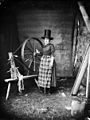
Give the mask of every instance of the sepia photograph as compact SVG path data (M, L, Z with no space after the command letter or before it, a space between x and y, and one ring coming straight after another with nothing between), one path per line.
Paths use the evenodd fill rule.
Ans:
M0 0L0 120L90 120L90 73L90 44L89 46L90 38L90 2L86 0Z

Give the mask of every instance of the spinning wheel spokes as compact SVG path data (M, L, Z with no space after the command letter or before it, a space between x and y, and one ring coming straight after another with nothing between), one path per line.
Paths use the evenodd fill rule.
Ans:
M40 55L36 55L35 57L36 48L37 49L40 51L42 51L42 44L40 40L36 38L32 38L30 39L26 39L23 43L21 51L21 56L23 61L24 61L28 68L30 68L31 71L36 71L34 72L38 73L40 61L41 56Z

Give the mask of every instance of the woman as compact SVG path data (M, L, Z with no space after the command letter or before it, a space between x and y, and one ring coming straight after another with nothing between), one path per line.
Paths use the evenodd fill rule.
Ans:
M50 43L50 40L54 39L51 37L51 30L45 30L44 38L43 36L42 39L44 39L44 43L43 50L42 54L43 54L41 58L39 69L38 81L35 82L39 85L38 86L40 89L41 90L45 93L50 93L50 88L51 86L56 87L56 80L55 69L55 65L54 52L55 50L53 44ZM38 49L37 51L36 49L36 53L39 53Z

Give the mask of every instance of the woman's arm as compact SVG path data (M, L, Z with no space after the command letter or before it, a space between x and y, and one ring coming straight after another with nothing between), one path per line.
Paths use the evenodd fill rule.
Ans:
M55 48L53 44L51 44L51 55L53 55L54 57Z
M54 55L55 49L53 44L51 44L51 59L50 66L51 68L53 66L54 58L55 60Z

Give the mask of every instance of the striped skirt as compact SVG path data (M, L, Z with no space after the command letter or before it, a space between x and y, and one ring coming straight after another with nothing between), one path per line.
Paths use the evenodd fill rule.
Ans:
M38 85L41 87L46 88L50 88L51 79L52 71L52 67L50 67L51 57L49 56L43 55L41 58L41 60L39 70L38 81Z

